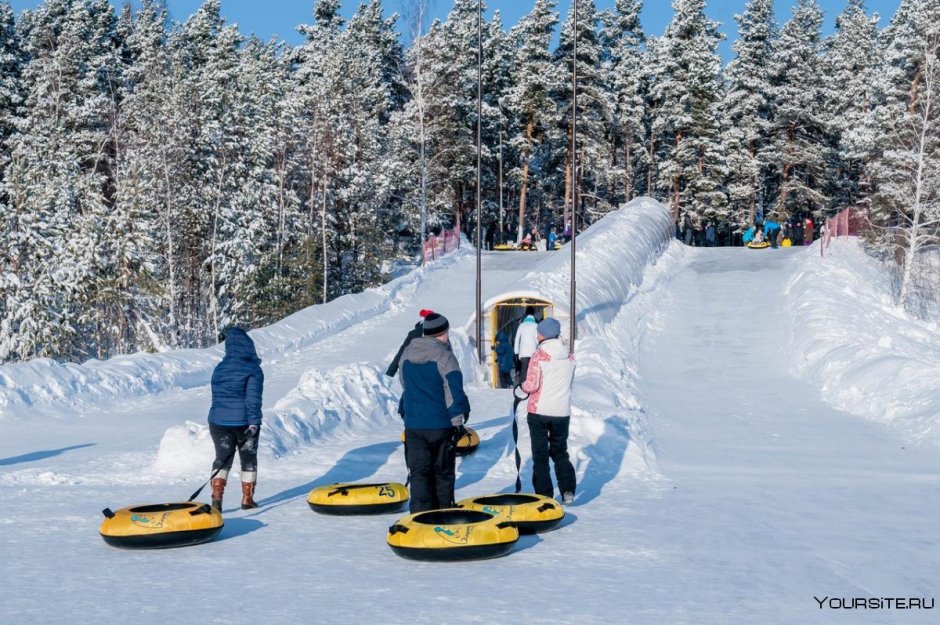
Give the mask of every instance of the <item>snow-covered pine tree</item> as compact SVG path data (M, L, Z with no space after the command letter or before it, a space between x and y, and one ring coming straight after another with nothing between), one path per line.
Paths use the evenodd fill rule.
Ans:
M428 114L433 121L428 130L433 134L434 158L446 177L441 183L444 196L450 204L457 223L467 227L468 218L475 204L477 95L478 73L477 61L478 39L477 17L478 11L478 0L456 0L444 24L433 24L427 39L435 44L425 50L428 72L437 79L427 93ZM484 158L491 157L484 145Z
M617 0L613 12L606 14L605 40L608 47L608 69L616 101L615 114L612 118L610 134L613 170L622 182L623 199L629 201L646 185L639 185L641 179L645 182L645 170L648 165L645 152L642 148L645 139L644 120L646 113L645 93L647 86L643 65L644 48L646 38L641 25L639 16L643 6L642 0ZM611 189L620 198L618 186Z
M871 191L871 182L867 167L874 148L875 130L869 122L875 98L874 89L881 64L880 35L877 26L878 16L867 16L864 0L851 0L836 21L836 33L826 41L825 69L826 75L826 116L829 122L829 130L836 147L835 193L832 199L832 210L840 210L848 206L857 206L866 200Z
M6 185L6 171L10 164L10 140L16 129L16 121L23 113L22 107L24 98L21 76L26 59L23 52L12 9L6 1L0 4L0 216L0 240L11 241L14 235L16 225L9 210L9 197ZM12 248L0 253L0 324L8 318L7 303L7 294L17 292L17 259L12 255ZM7 328L0 326L0 362L6 357L13 338Z
M428 130L430 121L427 108L427 89L436 79L427 71L426 52L430 44L426 29L430 0L408 0L405 4L405 18L411 39L411 46L404 55L404 62L399 71L408 96L400 110L393 114L390 126L390 155L389 164L395 187L399 189L401 216L401 221L397 226L397 232L415 232L414 243L423 242L427 237L429 214L429 199L428 194L430 167L429 151L431 138Z
M10 143L12 159L7 175L11 222L10 257L14 258L15 288L6 290L7 315L0 324L11 339L5 347L8 357L59 356L78 358L92 354L87 338L96 339L99 317L108 287L106 270L115 261L108 246L111 233L102 228L113 203L113 190L109 176L113 163L109 139L113 88L121 81L114 37L114 13L107 1L49 0L31 15L25 48L31 58L22 75L27 96L26 110Z
M516 43L515 74L513 84L507 96L508 107L515 118L513 125L515 132L508 141L519 155L520 165L510 171L511 177L519 182L519 194L517 243L521 242L523 229L528 220L529 210L529 190L533 182L530 178L533 168L548 160L547 155L538 153L550 145L545 142L560 123L558 116L558 106L553 96L563 90L563 75L552 61L550 46L555 26L558 22L558 15L555 11L556 0L537 0L531 12L510 32Z
M775 116L771 131L771 140L765 152L768 162L773 163L779 191L774 207L778 219L785 219L792 215L821 217L830 205L828 168L832 151L825 112L826 94L821 54L821 29L823 14L816 0L799 0L793 11L792 17L784 26L775 48L772 69L772 91Z
M701 219L724 221L727 211L727 198L723 190L727 171L720 135L718 111L722 95L721 84L719 80L720 60L717 54L717 46L722 37L715 22L704 15L704 0L674 0L674 17L657 48L657 60L662 65L652 89L654 97L660 104L655 118L653 131L660 149L668 150L669 157L659 162L659 185L661 192L668 193L675 220L689 212Z
M732 47L735 55L725 71L726 89L723 106L723 133L730 174L728 184L730 228L739 232L754 223L759 201L763 200L764 176L768 166L761 157L767 144L769 125L773 117L769 72L777 33L774 21L772 0L749 0L743 14L734 16L739 25L739 35Z
M556 167L564 176L564 222L568 223L571 215L576 215L578 227L585 227L610 210L609 191L616 183L612 175L606 136L606 131L615 109L614 95L603 66L604 52L598 27L600 17L593 0L575 0L578 4L578 25L574 24L574 5L562 27L559 46L553 55L562 77L560 88L554 95L561 120L555 138ZM578 79L578 172L572 172L572 88L574 64L574 35L576 27L578 34L577 69ZM579 177L581 207L571 207L574 175ZM557 193L562 187L556 183L553 188Z
M135 16L126 44L128 60L126 72L127 93L122 109L122 122L127 138L117 191L120 203L137 218L138 228L149 240L137 280L139 291L132 313L138 330L137 347L144 350L180 347L179 305L181 300L180 261L180 226L176 217L180 209L179 193L186 175L183 160L186 153L188 135L183 122L188 115L188 109L184 109L182 67L171 63L164 25L167 17L159 2L144 0Z
M483 41L484 51L482 72L483 76L483 100L482 143L485 147L481 178L483 211L482 222L484 232L499 222L499 187L498 168L500 135L515 134L514 121L510 111L509 95L514 85L515 71L515 47L511 36L504 28L500 11L495 11L492 20L483 23ZM514 145L503 145L504 159L515 159ZM475 230L475 215L471 224Z
M886 33L885 62L878 76L878 105L872 116L877 130L875 147L876 157L871 167L875 185L870 214L875 228L871 236L875 245L895 258L899 267L898 302L916 312L922 312L920 304L932 301L936 306L938 287L936 273L930 274L927 259L933 257L935 265L940 243L940 106L939 45L940 3L936 0L903 0Z

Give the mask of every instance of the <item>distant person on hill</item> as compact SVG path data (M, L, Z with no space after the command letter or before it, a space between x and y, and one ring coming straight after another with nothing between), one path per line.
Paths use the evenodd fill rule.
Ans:
M403 353L401 361L400 379L403 390L399 410L405 424L405 456L410 478L410 513L454 506L456 443L464 435L464 423L469 419L470 405L464 390L461 370L449 342L449 322L444 316L432 312L423 320L423 336L412 340Z
M768 219L764 222L764 226L763 230L764 234L764 239L771 244L771 248L776 249L777 247L777 239L781 229L780 225L776 221Z
M514 361L513 347L506 332L500 330L496 336L495 345L491 348L496 354L498 373L499 371L499 388L512 388L512 374Z
M416 324L412 330L408 332L404 341L384 374L389 377L394 377L398 374L400 360L405 349L413 339L423 336L423 320L434 311L424 309L419 312L420 319Z
M752 242L754 238L756 230L755 226L751 225L743 234L742 237L742 241L745 245Z
M811 218L807 217L804 221L803 229L804 233L804 240L803 244L807 246L812 245L814 238L814 223Z
M514 352L519 360L520 380L525 379L531 356L537 348L537 321L535 317L535 310L533 306L528 306L525 310L525 315L522 322L517 329L514 341Z
M262 396L264 377L253 341L243 329L234 327L226 331L224 340L225 348L224 358L214 369L211 380L212 399L208 419L210 434L214 444L216 457L212 466L215 476L211 479L212 507L221 512L223 495L236 450L240 457L242 496L241 509L250 509L258 507L253 499L257 478L257 454L262 418Z
M556 243L558 238L554 227L551 228L546 239L547 241L547 251L555 251L556 247Z
M715 227L712 222L708 222L705 229L705 241L707 247L715 247L717 243L717 232Z
M530 431L533 467L533 486L536 493L548 497L555 496L549 468L549 457L554 465L556 478L564 506L573 503L576 490L576 474L568 453L567 444L570 422L571 391L574 373L574 361L560 337L561 326L557 319L547 318L537 324L538 348L532 356L527 375L521 386L523 391L529 395L527 422Z

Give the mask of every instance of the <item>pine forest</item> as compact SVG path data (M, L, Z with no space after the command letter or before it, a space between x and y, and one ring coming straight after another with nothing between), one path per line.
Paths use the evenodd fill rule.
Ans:
M406 16L390 15L381 0L363 0L353 18L343 20L340 0L311 0L312 15L299 46L247 37L223 19L220 0L208 0L183 23L172 23L159 0L117 10L108 0L46 0L37 9L17 15L6 1L0 6L0 363L46 357L67 361L212 345L232 323L258 328L300 309L385 282L394 259L415 259L423 233L458 226L471 236L477 216L477 89L482 89L482 223L501 239L517 240L524 231L574 223L578 232L634 197L649 195L669 206L676 222L714 223L724 244L734 244L755 220L822 219L852 206L869 216L871 246L912 274L900 282L902 304L925 285L916 261L937 253L940 228L940 0L904 0L883 29L861 0L847 0L832 35L823 37L823 14L816 0L797 0L786 23L776 24L772 0L747 0L729 64L721 63L719 24L706 16L706 0L673 0L673 19L661 36L643 32L640 0L617 0L612 10L599 11L593 0L577 0L578 20L558 12L555 0L527 0L532 12L510 29L495 11L483 13L482 82L478 82L478 1L455 0L446 20L427 23L427 0L410 0ZM576 63L578 82L577 155L572 154L572 72Z

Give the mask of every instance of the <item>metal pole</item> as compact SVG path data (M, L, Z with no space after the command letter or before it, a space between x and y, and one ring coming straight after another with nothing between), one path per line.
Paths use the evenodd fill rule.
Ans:
M482 339L482 327L483 323L482 314L482 209L481 182L482 160L482 65L483 43L482 16L482 0L478 0L478 93L477 112L478 116L477 123L477 164L476 197L477 210L476 241L477 250L476 261L476 341L479 363L484 364L484 355Z
M579 33L578 6L579 0L573 0L574 33L573 46L573 82L572 105L572 195L571 230L570 253L570 304L569 353L573 355L577 336L576 316L577 312L576 299L576 257L577 217L579 205L579 188L577 138L577 87L578 83L577 74L578 37Z

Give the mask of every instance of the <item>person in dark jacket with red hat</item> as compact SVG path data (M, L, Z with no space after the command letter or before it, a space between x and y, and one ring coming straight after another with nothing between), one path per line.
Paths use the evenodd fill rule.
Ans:
M422 336L423 336L423 320L434 311L427 309L422 309L419 313L421 321L417 322L414 328L407 334L405 339L388 368L385 375L393 378L397 375L401 358L404 351L411 341Z
M211 379L212 401L208 417L209 429L215 448L216 457L212 467L216 475L211 479L212 493L212 507L221 512L223 494L236 450L240 457L242 489L242 509L257 508L253 499L257 478L257 452L262 420L262 396L264 377L253 341L243 329L235 327L225 331L225 357L215 368Z
M469 401L464 391L462 374L449 342L449 324L446 318L436 313L430 313L423 322L423 336L412 340L404 351L401 361L400 378L403 391L399 409L405 425L405 452L410 480L410 509L412 513L450 507L454 504L456 447L470 412Z

